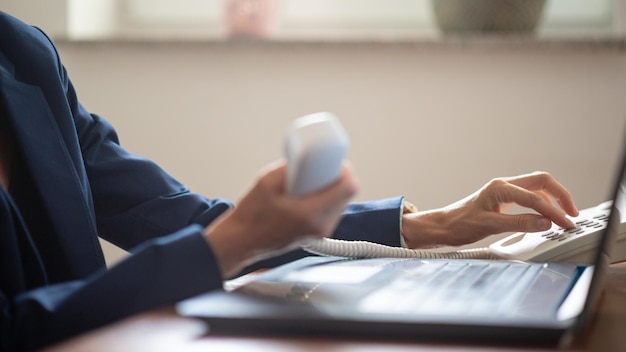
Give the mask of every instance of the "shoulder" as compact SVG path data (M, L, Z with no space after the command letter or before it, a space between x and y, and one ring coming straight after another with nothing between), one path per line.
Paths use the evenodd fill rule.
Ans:
M50 39L43 31L38 28L28 24L4 12L0 12L0 51L14 66L15 71L22 75L22 79L28 81L28 78L41 73L40 70L46 70L53 69L56 74L60 73L61 64L55 47Z

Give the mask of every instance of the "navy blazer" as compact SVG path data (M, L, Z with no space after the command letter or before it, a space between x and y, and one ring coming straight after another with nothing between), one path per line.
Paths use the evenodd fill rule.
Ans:
M0 116L13 139L14 151L26 181L15 183L22 201L12 200L13 191L0 193L0 350L34 349L137 313L222 287L222 277L211 249L202 236L203 228L233 205L228 201L218 198L210 199L192 192L151 161L131 154L121 147L114 128L100 116L89 113L79 102L67 73L54 46L44 33L0 11ZM339 238L368 240L398 246L401 196L370 202L350 204L334 236ZM98 240L98 235L133 254L107 271ZM262 266L272 266L307 255L301 251L294 251L258 264Z

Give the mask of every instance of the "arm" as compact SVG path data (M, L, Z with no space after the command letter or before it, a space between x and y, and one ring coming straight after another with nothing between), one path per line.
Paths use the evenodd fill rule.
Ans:
M150 160L130 154L119 145L115 131L106 121L95 115L80 113L76 118L87 172L93 197L99 235L120 247L128 250L146 240L171 233L191 224L207 225L233 206L231 202L220 198L209 199L191 191Z
M425 248L446 245L456 246L472 243L493 234L505 232L535 232L549 229L553 222L565 228L573 228L574 224L566 215L577 216L578 212L571 195L553 176L545 172L535 172L519 176L495 178L467 197L444 208L405 214L402 221L402 234L408 246L412 248ZM515 214L505 214L514 204L530 209L531 213Z
M128 251L146 240L171 233L191 224L198 224L206 226L232 206L230 201L220 198L209 199L192 192L151 160L132 154L121 147L116 131L108 122L97 115L91 114L79 103L72 84L67 75L64 68L60 66L61 76L66 92L66 98L72 112L76 133L79 139L83 166L88 178L95 211L99 236Z
M184 229L177 233L148 242L135 250L131 256L108 271L104 269L82 280L59 283L22 292L11 300L0 290L0 348L7 351L38 348L57 341L112 322L142 311L173 303L185 298L222 287L222 278L213 253L202 235L203 227L195 225Z

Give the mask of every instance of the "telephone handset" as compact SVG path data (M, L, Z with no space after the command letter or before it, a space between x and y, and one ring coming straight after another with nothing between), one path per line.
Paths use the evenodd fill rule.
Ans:
M287 162L287 182L286 186L287 192L299 196L314 192L330 184L339 178L343 162L348 151L349 141L347 134L338 120L334 115L324 112L320 112L300 117L295 120L288 131L285 143L285 151Z
M474 248L445 252L394 247L362 241L346 241L326 238L306 240L300 244L303 249L315 254L355 258L373 258L377 257L475 259L505 259L546 262L551 261L562 261L588 263L593 262L602 230L606 227L612 202L608 201L597 206L581 210L579 216L571 219L576 223L575 229L564 229L554 224L549 231L530 233L515 233L484 248ZM336 117L329 113L322 112L301 117L295 120L288 132L286 143L287 169L287 191L293 194L302 195L318 190L331 183L339 177L342 163L347 153L349 141L343 128ZM626 214L620 214L620 223L610 257L612 262L626 261Z

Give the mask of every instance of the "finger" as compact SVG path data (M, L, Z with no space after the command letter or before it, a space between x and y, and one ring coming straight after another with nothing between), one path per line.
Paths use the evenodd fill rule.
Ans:
M553 198L547 193L543 191L536 191L536 193L542 197L548 202L552 202L553 200Z
M492 220L499 232L536 232L549 230L552 225L550 220L543 216L535 214L518 214L514 215L508 214L502 214L494 213L495 215L494 219Z
M259 188L265 191L273 194L278 193L282 193L285 191L286 175L286 162L283 160L277 160L268 164L261 169L253 185L250 186L253 188Z
M579 214L578 210L575 205L573 198L570 192L551 175L546 172L533 172L535 173L508 178L507 181L530 191L540 191L544 192L554 199L561 208L568 214L572 216L578 216Z
M534 210L557 224L565 228L571 228L575 226L573 222L569 219L549 201L548 201L540 195L535 192L530 191L526 189L512 184L508 184L506 190L503 194L501 200L508 202L512 202L517 204Z
M577 208L574 203L573 199L570 194L569 198L556 198L557 204L569 215L575 217L579 215L579 212Z

